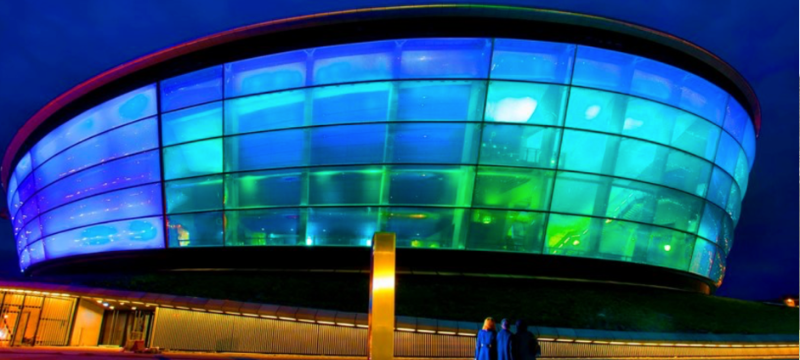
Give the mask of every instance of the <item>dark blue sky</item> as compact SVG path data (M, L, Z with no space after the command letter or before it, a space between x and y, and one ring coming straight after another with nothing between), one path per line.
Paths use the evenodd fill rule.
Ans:
M763 126L757 145L757 155L733 248L728 260L728 273L719 295L750 299L767 299L798 292L798 244L798 188L793 184L797 173L794 152L797 147L798 125L794 93L798 72L798 50L794 30L798 25L794 2L774 0L716 2L689 0L639 1L592 0L554 1L499 1L485 0L481 3L552 8L613 18L664 31L697 44L720 57L742 73L755 89L763 108ZM0 1L0 136L0 149L5 149L18 128L47 102L76 85L105 70L155 51L200 37L237 27L279 18L353 8L427 3L422 1L354 0L327 1L169 0L30 0L26 1ZM0 224L0 271L19 272L9 221L3 220ZM449 3L453 1L438 0L434 3Z

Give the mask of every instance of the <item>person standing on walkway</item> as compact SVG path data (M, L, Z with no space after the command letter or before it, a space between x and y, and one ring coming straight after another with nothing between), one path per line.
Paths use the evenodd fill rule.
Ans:
M479 332L476 341L476 347L475 360L497 360L497 345L495 327L494 321L491 317L487 317L484 322L482 329Z
M509 322L506 318L501 321L501 329L497 335L497 348L498 360L516 360L513 353L513 349L514 335L509 329Z
M541 350L536 336L527 330L527 323L523 320L519 319L516 324L517 331L514 337L514 360L534 360L541 356Z

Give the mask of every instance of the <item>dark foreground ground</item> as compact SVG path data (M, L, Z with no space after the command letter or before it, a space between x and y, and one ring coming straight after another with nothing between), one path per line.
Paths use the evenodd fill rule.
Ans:
M624 285L537 280L427 275L398 275L396 313L400 315L480 322L485 317L516 319L522 317L539 326L599 329L629 331L760 334L765 333L798 334L798 309L679 291ZM357 312L368 312L368 274L352 273L242 272L169 272L134 275L95 275L37 278L31 280L67 283L96 287L284 305Z

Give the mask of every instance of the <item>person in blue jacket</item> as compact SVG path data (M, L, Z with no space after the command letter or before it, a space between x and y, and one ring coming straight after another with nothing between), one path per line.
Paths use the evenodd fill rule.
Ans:
M501 322L501 329L497 335L497 348L498 360L514 360L513 345L514 335L509 329L510 325L508 319L503 319Z
M541 349L538 343L537 337L527 329L528 325L525 321L520 319L516 324L517 331L514 337L514 360L534 360L541 356Z
M497 360L497 345L495 327L494 321L491 317L487 317L485 320L482 328L477 335L476 344L475 360Z

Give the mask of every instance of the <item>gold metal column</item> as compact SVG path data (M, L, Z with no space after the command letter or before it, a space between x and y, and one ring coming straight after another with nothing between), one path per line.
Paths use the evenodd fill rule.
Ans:
M374 234L372 242L373 247L370 289L370 301L368 343L368 357L372 360L389 360L393 359L394 347L395 303L395 248L396 238L395 233L379 232Z

